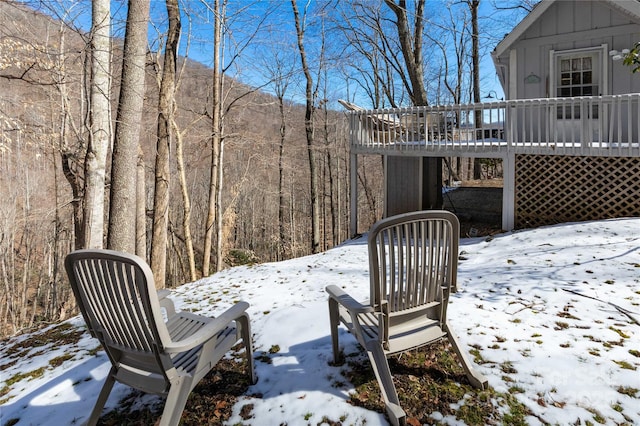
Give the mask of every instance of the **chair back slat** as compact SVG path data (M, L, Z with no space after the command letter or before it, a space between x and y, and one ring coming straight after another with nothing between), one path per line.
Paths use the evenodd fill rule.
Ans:
M393 313L416 309L429 304L442 301L443 291L449 291L455 284L459 230L459 223L454 214L442 211L412 212L381 220L372 227L369 236L370 269L371 273L371 304L375 307L387 302L389 311Z
M143 298L136 284L138 284L142 278L137 274L133 265L117 262L104 262L107 268L112 269L111 273L116 279L116 284L110 289L115 293L111 299L112 309L114 320L119 326L128 325L125 329L126 333L126 339L119 343L130 347L145 351L151 351L154 340L152 332L149 327L149 320L142 303Z
M67 266L73 290L87 325L101 341L107 351L111 348L131 353L156 353L159 340L157 326L150 306L149 293L145 290L148 286L149 277L135 262L121 255L111 257L104 254L100 257L92 257L90 249L73 253L68 257ZM155 288L150 282L151 288Z

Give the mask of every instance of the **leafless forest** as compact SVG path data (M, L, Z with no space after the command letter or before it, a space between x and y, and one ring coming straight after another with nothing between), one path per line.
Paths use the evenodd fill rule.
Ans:
M5 27L0 37L0 258L2 289L0 299L0 325L5 335L45 322L61 320L73 313L75 308L62 266L64 255L75 248L79 224L74 221L74 209L81 208L87 109L86 70L88 60L85 36L46 16L17 5L0 2L0 15ZM307 164L303 106L285 101L285 132L283 146L284 239L280 234L278 215L280 193L278 160L281 138L281 123L277 99L226 78L226 107L223 208L223 257L225 265L257 261L274 261L310 253L309 169ZM197 264L202 262L201 242L204 238L211 157L211 69L190 60L184 68L176 101L176 118L179 136L183 140L185 173L191 204L191 230ZM316 159L320 176L321 250L348 238L348 156L346 119L341 112L323 110L316 124ZM150 53L146 69L147 79L140 145L146 188L147 229L151 228L158 92L156 58ZM185 250L181 189L176 179L171 181L171 202L169 215L166 282L168 286L179 285L190 277ZM363 202L363 209L373 221L380 209L380 159L368 161L360 179L375 196ZM112 60L114 64L120 62L117 45ZM114 77L113 93L117 93L118 76Z
M479 102L478 58L492 41L488 35L478 36L478 0L442 2L444 9L423 0L415 0L409 14L404 1L337 2L319 1L298 10L296 1L263 3L259 14L251 15L242 7L227 12L228 1L192 2L151 2L166 8L163 25L156 25L157 9L125 17L120 10L108 11L110 0L26 2L0 1L0 299L0 337L67 318L77 312L62 265L66 253L84 247L135 247L135 252L149 261L160 287L172 287L232 265L287 259L325 250L349 238L350 172L347 117L336 104L338 97L361 100L372 108L451 102ZM383 171L380 157L358 158L359 233L381 217ZM179 8L197 3L213 32L213 64L203 64L181 55L178 46L202 43L193 35L194 11ZM151 22L146 50L136 69L130 49L137 18ZM458 179L480 178L481 165L451 158L446 170ZM275 17L294 34L288 44L281 43L277 25L267 26L267 17ZM237 76L247 72L262 76L263 85L242 84ZM143 100L140 119L124 107L127 99ZM439 12L437 25L424 26L423 14ZM121 70L144 69L143 84ZM250 28L248 22L256 26L241 37L231 28ZM530 2L508 1L515 9ZM496 26L492 16L481 28ZM113 172L122 161L127 172ZM335 90L336 74L341 76L340 90ZM100 13L107 19L101 34ZM93 23L79 25L87 15Z

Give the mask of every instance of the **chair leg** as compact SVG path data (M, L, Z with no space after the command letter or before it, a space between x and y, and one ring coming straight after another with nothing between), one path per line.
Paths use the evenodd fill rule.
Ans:
M340 354L338 338L339 314L339 310L338 304L333 298L329 298L328 301L329 308L330 326L334 359L334 363L340 363Z
M457 337L447 322L446 329L448 338L453 348L460 360L466 375L472 386L480 389L484 389L488 388L488 381L486 377L472 367L471 362L465 353L460 349L460 345Z
M257 381L254 364L250 322L248 315L244 314L236 320L240 328L241 336L245 349L247 360L247 366L248 372L250 379L251 384L255 384Z
M379 384L389 418L391 422L394 426L402 426L406 424L406 414L401 407L395 386L392 377L386 356L379 342L371 340L367 342L366 349L376 377Z
M172 383L166 400L164 409L158 426L176 426L178 425L186 404L190 391L190 387L191 381L185 377L180 377L176 383Z
M89 419L86 424L91 426L96 425L102 411L115 382L115 377L116 371L114 367L112 367L108 375L99 395L97 400L91 413Z

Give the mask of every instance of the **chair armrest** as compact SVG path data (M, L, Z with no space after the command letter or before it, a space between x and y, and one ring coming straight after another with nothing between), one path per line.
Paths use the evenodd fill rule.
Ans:
M218 317L213 318L192 335L184 339L178 341L174 341L164 347L167 353L177 353L186 351L195 347L207 341L224 329L231 322L246 314L245 312L250 305L246 302L240 301L228 309Z
M359 302L345 292L339 287L335 285L330 285L326 287L327 294L329 293L330 298L334 300L339 304L345 307L349 312L357 314L365 313L374 312L374 308L369 305L365 305Z
M175 307L173 302L170 297L171 291L167 289L162 289L157 291L158 300L159 300L160 307L165 309L166 311L167 318L170 318L175 315Z
M171 291L167 289L159 289L161 290L157 290L157 294L160 301L161 300L167 297L171 294Z

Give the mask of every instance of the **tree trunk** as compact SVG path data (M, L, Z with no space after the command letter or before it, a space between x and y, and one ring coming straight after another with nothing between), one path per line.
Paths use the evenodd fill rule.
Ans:
M398 4L393 0L385 0L385 3L389 6L396 16L396 26L404 60L411 84L411 90L409 94L414 105L419 106L424 106L428 105L425 85L422 48L423 42L424 16L425 0L417 0L413 24L413 34L409 26L406 0L398 0ZM429 157L424 162L426 169L423 179L424 185L428 188L422 208L442 208L442 173L438 172L442 169L442 157Z
M211 254L215 229L215 225L218 188L218 171L221 143L220 125L221 95L220 91L221 87L220 51L221 49L221 17L219 16L220 4L219 0L214 0L214 50L213 54L212 101L212 133L211 144L212 160L210 172L210 176L208 210L206 225L203 257L202 276L209 276Z
M313 82L307 61L304 45L304 30L302 27L298 10L296 0L291 0L297 35L297 42L306 83L305 90L306 97L305 120L305 128L310 176L311 219L312 223L311 248L311 253L318 253L320 243L319 212L319 202L317 192L318 184L318 180L315 161L314 144L314 105Z
M285 212L284 183L284 146L286 135L286 117L284 109L284 93L278 93L278 101L280 116L280 137L278 161L279 178L278 185L279 204L278 213L279 234L278 253L278 259L279 261L283 260L286 252L286 237L284 220Z
M336 147L331 145L331 141L329 135L329 116L326 102L323 106L324 130L324 141L326 149L326 154L328 185L328 195L330 206L331 243L332 241L332 246L338 245L338 224L337 211L338 209L336 205L337 201L336 197L335 188L333 164L334 160L332 156L332 150ZM334 137L333 143L336 144L337 142Z
M146 189L145 166L141 149L138 158L136 173L136 200L135 204L136 220L135 254L141 258L146 259L147 250L146 237Z
M175 120L172 123L176 137L176 146L177 168L180 182L180 186L183 200L183 218L184 240L186 248L189 266L190 281L195 281L197 278L193 242L190 228L191 208L191 204L187 184L183 153L183 145L182 135L178 130Z
M215 228L216 256L215 271L221 271L223 264L223 244L224 240L223 231L223 218L222 201L223 177L224 138L223 137L224 125L221 113L221 106L220 108L218 121L219 137L217 161L217 167L216 167L218 175L216 181L216 185L215 210L216 214L215 218ZM222 83L220 86L220 94L222 91Z
M140 129L144 96L145 80L145 69L147 46L147 29L149 13L149 0L129 0L123 56L123 65L112 161L109 226L107 244L108 248L131 253L135 253L136 215L135 205L136 199L136 174Z
M471 13L472 31L472 51L473 97L475 103L481 103L480 84L479 46L478 12L480 0L469 0L469 5ZM473 179L481 179L481 164L479 158L475 158L474 160ZM481 129L483 117L481 111L476 111L475 116L475 125L477 129ZM480 137L485 137L481 133Z
M181 27L179 6L177 0L166 0L166 5L169 21L158 103L157 144L155 168L155 181L153 219L153 229L151 245L151 268L154 275L156 288L165 288L167 249L167 232L169 220L170 159L172 126L175 98L175 87L177 64L177 51Z
M105 186L107 153L110 145L111 136L110 71L110 0L92 0L91 65L90 106L89 110L90 124L89 141L85 161L85 182L83 224L84 248L102 248L104 243Z
M426 90L424 83L424 75L422 46L424 22L423 19L425 4L425 0L418 0L416 3L416 10L414 18L414 22L413 35L410 29L408 20L406 0L399 0L397 4L392 0L385 0L385 2L394 13L397 19L396 24L399 40L411 84L411 92L409 94L414 105L419 106L424 106L428 105Z

